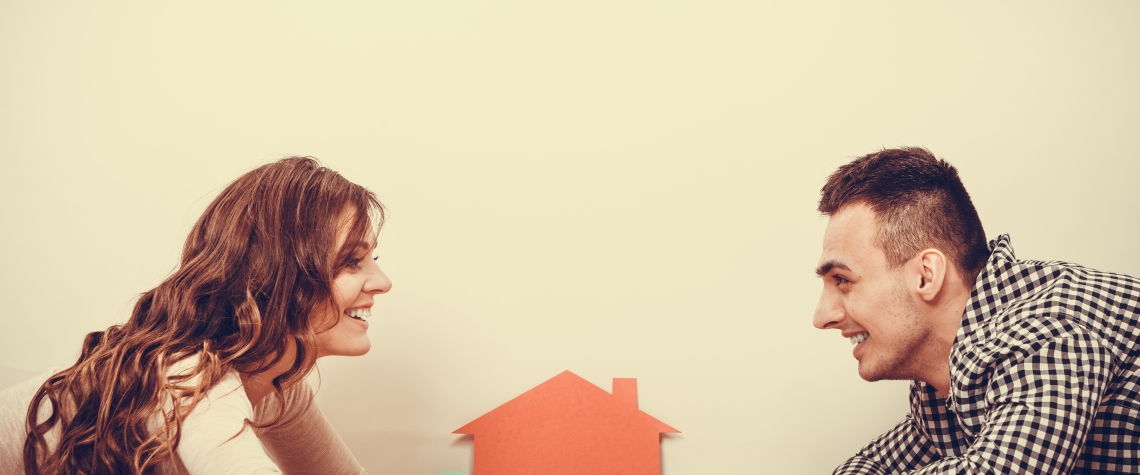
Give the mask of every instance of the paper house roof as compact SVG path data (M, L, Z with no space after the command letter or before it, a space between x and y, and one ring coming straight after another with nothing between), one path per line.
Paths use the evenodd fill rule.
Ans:
M560 474L623 475L658 475L660 471L660 438L662 433L678 433L675 429L638 409L636 378L615 378L612 395L569 371L565 371L498 407L453 432L474 435L474 475L556 475Z

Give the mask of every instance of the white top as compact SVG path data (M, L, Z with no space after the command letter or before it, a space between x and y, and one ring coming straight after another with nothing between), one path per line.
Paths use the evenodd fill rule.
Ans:
M255 409L247 397L238 374L231 370L207 395L184 420L176 460L166 460L158 465L156 473L162 475L235 474L260 474L275 473L298 474L361 474L366 473L313 401L305 411L293 417L286 415L287 422L276 427L254 430L242 429L244 420L267 420L277 414L278 401L272 395L264 397ZM23 475L22 453L26 435L24 420L32 397L54 370L0 392L0 475ZM314 396L307 382L285 391L286 406L292 408L304 407ZM48 433L48 442L53 448L58 440L58 428ZM46 418L47 404L41 406L41 417Z

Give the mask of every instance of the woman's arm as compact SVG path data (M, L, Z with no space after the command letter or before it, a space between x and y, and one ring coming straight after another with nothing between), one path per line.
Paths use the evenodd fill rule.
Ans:
M264 444L266 450L286 474L350 474L355 475L367 473L320 411L313 397L313 392L308 383L304 382L285 392L286 404L291 410L286 412L284 424L257 430L257 434ZM256 410L261 421L277 414L279 401L272 395L264 397Z

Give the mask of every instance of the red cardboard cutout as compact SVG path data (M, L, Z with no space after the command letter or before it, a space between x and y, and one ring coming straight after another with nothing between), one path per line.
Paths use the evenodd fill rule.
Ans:
M660 434L680 432L637 409L636 378L614 378L613 394L608 393L569 371L565 371L467 424L453 433L474 435L474 475L660 475Z

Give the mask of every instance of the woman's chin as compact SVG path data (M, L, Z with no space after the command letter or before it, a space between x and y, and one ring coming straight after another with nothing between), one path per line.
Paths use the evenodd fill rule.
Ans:
M366 344L362 345L359 349L351 354L347 354L344 356L362 356L366 354L370 351L371 346L370 342L366 342Z
M317 354L318 359L327 356L361 356L367 354L371 348L371 342L365 338L363 341L357 342L351 345L339 345L323 347L318 349Z

